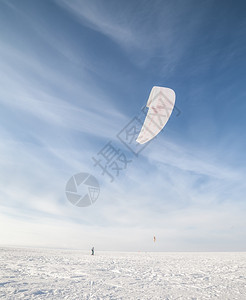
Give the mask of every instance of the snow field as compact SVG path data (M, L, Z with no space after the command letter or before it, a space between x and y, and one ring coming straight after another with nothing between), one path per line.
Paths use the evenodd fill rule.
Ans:
M5 299L125 299L141 300L172 299L193 300L197 299L246 300L246 253L139 253L124 253L95 251L96 256L91 256L89 251L44 249L16 248L1 247L0 252L0 298Z

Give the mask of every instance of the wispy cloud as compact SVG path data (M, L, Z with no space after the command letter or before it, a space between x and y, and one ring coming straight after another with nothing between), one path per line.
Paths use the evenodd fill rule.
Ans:
M1 50L3 54L8 53L4 62L1 62L1 71L3 79L1 83L2 88L1 93L1 102L5 105L23 111L32 115L42 121L61 127L69 128L90 134L107 137L115 134L111 124L123 123L127 119L120 111L105 102L106 95L101 91L91 85L89 87L83 84L79 85L67 80L69 78L62 75L57 71L51 69L41 64L38 59L30 58L9 46L5 46L5 51ZM61 90L64 90L64 95L59 91L59 95L53 90L52 92L48 87L48 83L54 85L61 86ZM23 71L28 73L32 72L44 81L43 85L29 75L22 77ZM67 96L67 91L72 86L74 95ZM19 70L15 68L16 64L22 64L22 68ZM14 89L15 93L11 93ZM74 99L69 99L74 96Z
M145 65L151 61L153 56L160 59L167 64L171 65L178 62L183 56L185 51L187 51L190 44L199 32L200 25L211 8L209 4L203 6L203 10L197 9L196 14L189 19L189 23L186 22L187 17L190 13L190 5L185 5L180 1L175 5L172 3L155 1L151 3L147 1L138 1L132 6L119 3L108 2L96 1L92 2L86 1L75 1L71 2L64 0L62 1L57 1L57 3L72 12L82 24L90 28L99 32L115 42L126 51L134 55L134 60L139 65ZM182 35L182 27L185 28Z

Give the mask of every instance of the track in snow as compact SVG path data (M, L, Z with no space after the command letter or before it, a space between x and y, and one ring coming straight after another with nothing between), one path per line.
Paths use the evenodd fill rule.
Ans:
M7 299L115 299L148 299L152 300L157 299L219 299L223 300L246 299L246 253L135 253L97 252L95 256L81 251L69 250L9 248L0 248L0 298Z

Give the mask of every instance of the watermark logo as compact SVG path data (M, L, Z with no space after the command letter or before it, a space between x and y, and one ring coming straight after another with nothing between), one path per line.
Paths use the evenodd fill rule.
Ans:
M169 118L171 112L167 110L170 108L162 100L160 107L156 107L161 111L155 111L148 116L148 107L143 106L139 114L133 118L120 130L116 136L117 143L114 141L109 141L91 158L93 162L93 166L101 171L102 176L106 175L111 183L119 176L121 172L125 171L130 164L134 161L134 158L138 158L140 153L153 141L156 137L145 143L141 144L136 141L143 125L146 117L150 118L154 116L158 118L157 121L161 122L164 119L165 120ZM100 192L100 188L98 182L95 177L87 173L79 173L69 178L71 179L67 182L66 191L67 199L74 205L81 207L89 206L97 200ZM162 92L159 92L153 100L154 101L160 97L164 97L167 103L171 103L169 98L165 96ZM173 108L173 115L175 110L176 112L175 116L178 117L181 113L180 109L175 105ZM153 124L161 129L157 122ZM148 127L145 128L150 131Z
M90 174L86 173L78 173L71 177L67 182L65 190L67 198L73 205L80 207L86 207L92 205L98 199L100 191L100 187L98 182L96 178Z

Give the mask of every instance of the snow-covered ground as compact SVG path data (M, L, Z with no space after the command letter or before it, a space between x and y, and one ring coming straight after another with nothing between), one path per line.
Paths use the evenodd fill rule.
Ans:
M99 252L96 248L95 256L91 256L90 253L74 250L35 249L13 248L1 247L0 252L0 298L8 299L129 299L210 299L232 300L237 299L246 300L246 253L131 253Z

